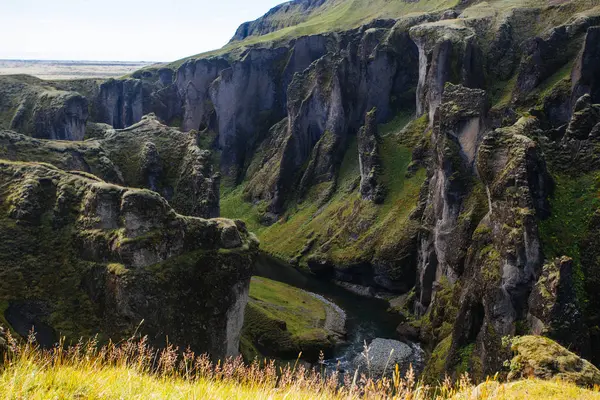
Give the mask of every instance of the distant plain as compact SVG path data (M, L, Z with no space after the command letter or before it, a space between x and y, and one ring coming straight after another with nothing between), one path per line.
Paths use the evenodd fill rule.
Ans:
M34 76L42 79L55 80L72 79L95 78L117 78L149 65L155 64L152 62L134 62L112 61L64 61L42 60L0 60L0 75L8 75L25 74Z

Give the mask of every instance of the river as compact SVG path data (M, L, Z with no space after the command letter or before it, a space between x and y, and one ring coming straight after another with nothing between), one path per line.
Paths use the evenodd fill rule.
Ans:
M398 315L387 312L389 305L387 301L379 299L360 296L340 287L329 281L320 279L309 273L303 272L286 263L271 257L262 253L256 263L255 275L284 283L311 292L321 295L339 306L345 311L347 319L346 323L347 341L334 349L333 357L324 362L328 367L335 368L339 362L340 371L352 369L351 361L363 351L365 340L367 343L376 338L384 338L393 339L397 338L396 328L401 321ZM417 344L411 344L412 348L418 348Z

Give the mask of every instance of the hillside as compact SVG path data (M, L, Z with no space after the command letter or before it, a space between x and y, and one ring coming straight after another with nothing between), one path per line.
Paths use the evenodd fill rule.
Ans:
M315 363L321 346L326 352L339 344L323 327L327 309L297 291L256 279L249 285L259 237L261 249L294 272L330 286L322 294L341 288L362 297L372 310L357 317L373 321L378 300L392 329L364 340L387 339L415 346L423 356L422 382L434 385L447 375L458 380L466 371L477 384L496 374L504 382L524 365L506 363L516 350L507 344L515 337L536 337L527 349L555 351L561 363L544 356L538 378L553 378L552 368L584 368L592 374L600 363L600 153L600 4L595 0L477 1L301 0L276 7L262 18L243 25L225 48L170 64L141 69L124 78L104 80L45 81L25 76L0 77L0 158L7 169L2 178L0 235L8 244L0 255L0 277L11 277L0 293L10 310L34 308L36 320L54 329L92 333L96 317L104 331L114 329L104 306L107 294L117 304L124 329L109 332L122 337L153 306L166 299L185 316L203 309L188 330L188 318L151 321L155 337L208 338L215 325L215 343L228 336L227 355L237 352L241 333L246 359L259 354L288 360L303 350L303 361ZM52 277L63 262L77 296L65 295ZM144 303L146 281L157 285L163 279L174 289ZM113 274L120 278L123 265L131 291L114 290ZM550 339L578 354L576 359L544 341ZM33 279L30 274L42 276L25 295L18 291ZM52 274L39 262L45 252L51 255ZM89 311L68 317L75 304L83 304ZM21 257L32 243L40 245L33 257ZM206 350L224 354L217 343ZM58 290L61 302L50 301ZM128 210L130 192L136 200ZM312 313L301 311L310 303Z

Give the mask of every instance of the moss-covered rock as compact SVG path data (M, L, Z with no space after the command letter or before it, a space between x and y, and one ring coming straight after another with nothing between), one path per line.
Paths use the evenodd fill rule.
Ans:
M0 158L21 161L47 162L67 171L80 171L93 174L112 183L153 190L166 198L175 209L183 214L208 218L219 216L219 193L220 179L213 153L205 148L203 141L210 134L193 131L185 133L161 124L153 114L146 116L138 123L126 129L115 130L104 125L97 126L103 133L97 135L101 138L80 142L48 141L34 139L8 131L0 131Z
M162 346L168 341L183 347L190 345L195 351L207 351L217 357L236 354L250 276L257 242L242 223L229 220L208 220L178 215L159 194L146 190L130 189L105 183L98 178L63 172L49 165L0 161L0 301L7 303L4 318L16 332L25 336L33 324L40 330L40 343L51 346L60 334L71 340L99 334L100 340L127 338L135 333L148 335L153 345Z
M61 90L45 85L44 81L28 76L8 76L0 78L0 128L17 130L37 138L64 140L82 140L85 133L85 126L89 116L88 105L88 100L78 92Z
M557 378L561 380L574 383L578 385L591 387L600 384L600 371L589 362L581 358L550 339L540 336L523 336L512 339L511 349L515 353L510 363L510 370L509 379L514 380L526 378L551 379Z
M282 359L294 359L298 357L313 362L317 360L321 351L328 356L334 347L342 338L344 333L345 316L342 311L333 304L320 297L288 285L263 278L253 277L250 287L250 300L246 311L241 344L242 354L250 360L257 356L267 356Z

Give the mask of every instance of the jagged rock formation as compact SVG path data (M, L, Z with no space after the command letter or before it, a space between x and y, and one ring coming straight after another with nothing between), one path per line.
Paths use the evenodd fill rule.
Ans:
M141 120L143 113L143 100L142 85L141 81L134 79L118 80L110 79L100 85L98 97L95 104L97 104L95 112L95 116L96 122L106 123L118 129L125 128Z
M151 114L137 124L123 130L108 129L101 139L70 143L38 140L14 133L0 131L0 158L18 161L46 162L68 171L75 170L93 174L108 182L142 188L147 188L159 193L179 212L188 215L210 218L219 216L219 192L220 176L215 170L211 151L199 147L201 138L197 132L183 133L160 124Z
M433 121L434 113L441 100L443 90L446 82L460 83L468 87L483 87L483 67L480 62L482 56L479 49L475 43L475 31L467 26L460 20L454 19L417 25L410 30L410 36L419 49L419 82L417 88L417 114L429 113L429 121Z
M361 175L360 191L363 198L378 203L384 202L385 189L378 180L380 173L381 166L379 158L379 151L380 139L377 131L376 116L376 108L367 113L365 120L365 125L359 130L357 135L360 171Z
M49 346L62 334L73 340L99 332L101 340L128 337L139 328L140 333L147 334L154 345L164 345L167 341L199 351L207 351L217 357L236 354L256 243L242 223L229 220L207 220L177 215L162 197L151 191L126 188L105 183L96 177L66 173L46 165L2 161L0 167L0 234L1 238L0 267L3 277L0 293L3 302L8 302L5 318L23 336L32 324L40 327L39 342Z
M32 77L16 76L14 77L1 77L0 82L0 126L6 129L18 130L38 138L61 140L82 140L85 133L85 127L88 117L88 100L78 93L74 92L50 89L43 86L43 81Z
M266 250L343 284L371 294L383 290L405 295L403 312L415 318L400 330L421 338L430 356L424 375L434 381L446 373L470 372L476 379L497 371L511 354L501 337L534 332L546 334L600 363L599 265L600 221L598 194L600 119L598 73L600 11L584 0L572 0L545 5L539 2L462 2L453 10L438 2L367 2L352 3L353 12L332 18L331 2L300 0L282 5L257 21L241 26L231 44L219 51L165 67L144 69L123 80L94 83L49 83L47 88L82 94L89 100L91 120L129 129L113 131L95 125L87 131L97 140L69 146L22 139L1 150L14 160L23 147L32 146L40 152L23 159L49 162L63 168L94 173L114 182L150 188L166 196L177 210L198 215L213 215L219 177L208 166L213 164L196 143L221 151L220 165L227 189L223 207L230 215L244 217L260 231ZM0 107L12 118L20 100ZM557 315L569 309L574 317L558 325ZM178 126L189 135L162 127L158 121ZM143 114L154 112L158 120L148 118L137 125ZM565 255L574 261L557 265L553 262ZM335 20L335 26L322 27L321 22ZM36 131L19 124L31 136Z
M539 278L529 298L529 312L528 319L532 327L532 333L547 336L564 343L569 343L573 346L572 350L587 357L590 355L588 329L585 325L579 302L576 294L573 275L574 271L573 260L567 256L545 265Z

